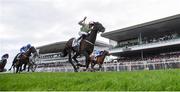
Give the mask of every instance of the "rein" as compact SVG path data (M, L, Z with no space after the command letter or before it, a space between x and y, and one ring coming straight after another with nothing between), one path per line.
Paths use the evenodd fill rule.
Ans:
M87 42L91 44L91 45L95 45L93 43L87 40L84 40Z

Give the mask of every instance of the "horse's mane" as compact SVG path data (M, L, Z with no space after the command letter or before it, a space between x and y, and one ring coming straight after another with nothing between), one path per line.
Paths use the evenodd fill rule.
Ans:
M25 54L28 56L32 55L30 54L33 53L37 52L34 46L32 46L32 47L28 49L28 50Z

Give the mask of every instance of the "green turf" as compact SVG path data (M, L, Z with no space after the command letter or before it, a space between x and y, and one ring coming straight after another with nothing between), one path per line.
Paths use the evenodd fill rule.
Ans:
M122 91L129 90L136 90L134 91L140 90L144 91L148 90L155 91L153 90L159 91L180 90L180 69L176 69L172 70L163 70L147 71L143 71L123 72L91 72L67 73L55 72L57 73L52 72L48 73L31 73L11 74L0 74L0 90L3 91L12 90L19 91L23 90L28 91L26 90L43 91L49 91L53 90L55 91L57 90L62 91L66 90L67 91L81 91L79 90L88 91L117 91L124 90Z

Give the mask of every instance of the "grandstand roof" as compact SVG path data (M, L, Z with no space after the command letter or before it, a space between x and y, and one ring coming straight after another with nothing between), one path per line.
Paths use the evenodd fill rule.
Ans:
M116 30L109 32L107 32L100 35L102 36L109 39L116 41L120 41L129 39L136 38L140 35L141 32L142 36L147 36L152 34L156 34L158 35L160 33L168 32L169 30L169 32L176 31L180 30L180 14L174 16L172 16L157 20L145 23L140 24L125 28Z
M42 46L37 47L38 50L39 48L39 52L40 54L53 53L61 52L64 48L65 45L67 41L60 41L62 42L57 42L50 44L49 44ZM103 42L97 41L95 42L95 46L105 47L109 47L109 45Z

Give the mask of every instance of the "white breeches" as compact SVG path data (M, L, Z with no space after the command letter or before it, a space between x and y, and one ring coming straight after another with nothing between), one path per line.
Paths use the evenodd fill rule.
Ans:
M89 34L88 33L80 31L79 30L79 34L78 32L79 36L85 35Z

